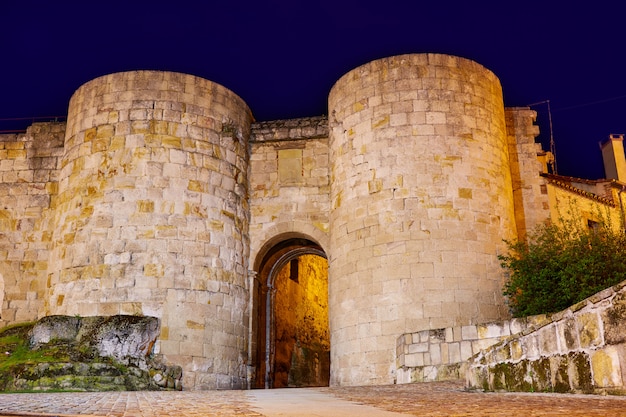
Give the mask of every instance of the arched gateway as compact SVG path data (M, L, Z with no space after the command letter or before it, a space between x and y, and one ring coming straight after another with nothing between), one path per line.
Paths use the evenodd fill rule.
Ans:
M256 352L255 359L257 372L252 385L257 388L302 387L309 386L325 386L329 385L330 361L330 339L328 323L328 280L326 255L320 246L305 238L287 238L274 245L265 252L258 263L257 285L254 298L255 310L252 314L256 317Z

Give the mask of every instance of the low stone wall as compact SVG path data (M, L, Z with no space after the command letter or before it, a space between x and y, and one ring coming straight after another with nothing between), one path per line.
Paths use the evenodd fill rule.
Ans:
M517 319L481 324L422 331L404 334L397 339L396 356L396 383L402 383L421 382L464 378L468 359L481 351L513 335L546 321L544 314L521 319Z
M521 332L479 352L467 361L466 386L471 389L518 391L536 391L611 394L626 395L626 326L626 281L603 291L561 312L549 316L545 322L531 326Z

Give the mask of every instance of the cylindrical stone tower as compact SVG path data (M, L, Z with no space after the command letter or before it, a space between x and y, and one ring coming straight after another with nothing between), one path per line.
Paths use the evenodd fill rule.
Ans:
M507 314L501 294L502 275L497 256L505 238L514 236L513 203L505 128L503 97L499 80L487 69L467 59L437 54L413 54L377 60L348 72L332 88L329 98L330 158L332 168L329 271L329 301L331 336L331 385L362 385L394 382L396 339L403 333L503 319Z
M45 314L94 315L135 314L153 315L161 318L161 332L157 348L168 361L183 366L183 386L190 389L239 388L246 386L248 291L246 283L249 248L248 235L249 211L247 199L249 152L248 141L252 116L246 104L232 92L217 84L191 75L152 71L135 71L109 75L90 81L77 90L70 101L64 155L58 190L52 252L50 257L49 292Z

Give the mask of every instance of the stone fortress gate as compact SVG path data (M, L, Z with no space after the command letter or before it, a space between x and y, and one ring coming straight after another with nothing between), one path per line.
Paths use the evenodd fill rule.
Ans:
M534 112L526 108L505 109L500 83L493 73L471 60L441 54L410 54L372 61L345 74L330 91L327 116L256 123L246 102L221 85L190 75L155 71L133 71L102 76L81 86L71 98L66 126L34 125L14 143L22 143L26 160L48 148L48 177L43 181L32 175L26 183L40 183L48 199L26 199L33 208L0 206L4 220L0 223L13 251L0 259L4 291L0 325L56 314L79 315L143 314L161 319L161 332L155 350L169 362L183 366L185 389L211 389L288 386L385 384L394 382L396 339L404 333L505 319L509 316L501 294L503 276L497 256L505 250L503 239L513 239L532 225L530 219L547 217L540 190ZM24 268L34 236L39 240L37 268L27 273ZM64 140L51 141L46 130L64 133ZM28 231L14 226L29 217ZM36 173L37 163L19 165ZM522 176L525 194L519 191Z

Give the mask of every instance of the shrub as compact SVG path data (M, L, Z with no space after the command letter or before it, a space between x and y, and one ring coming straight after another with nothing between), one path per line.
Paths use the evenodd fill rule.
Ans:
M502 267L509 271L509 276L502 291L507 298L513 315L519 317L560 311L600 291L626 279L626 236L623 231L616 231L612 229L609 222L603 221L596 224L594 228L581 227L579 219L568 221L562 221L560 225L548 224L538 227L529 237L528 242L524 241L506 242L509 250L508 254L499 256Z

